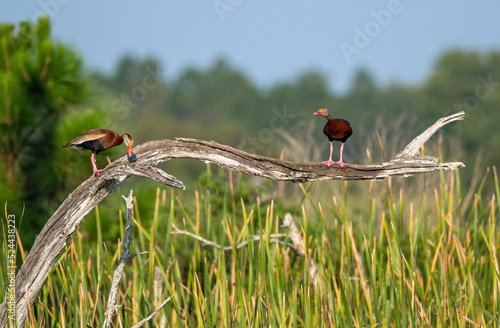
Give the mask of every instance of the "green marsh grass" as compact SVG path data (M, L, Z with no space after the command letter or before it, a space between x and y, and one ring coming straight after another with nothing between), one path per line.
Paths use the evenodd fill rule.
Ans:
M394 178L377 182L324 182L280 187L277 183L257 185L251 178L207 167L207 172L195 187L184 191L159 188L152 199L136 198L133 219L133 252L148 252L128 261L117 298L118 309L112 327L130 327L151 313L170 295L174 298L145 326L150 327L500 327L500 289L498 212L500 191L496 169L486 173L474 191L470 205L463 204L467 194L458 172L422 175L408 179ZM103 218L99 207L85 220L95 220L95 231L77 231L55 265L30 311L26 327L102 327L112 274L120 258L123 235L125 202L112 218ZM305 257L298 256L288 247L270 242L271 234L287 232L279 227L286 211L291 212L302 234ZM231 250L223 252L188 236L173 233L172 225L224 246L231 246ZM121 234L117 240L103 240L110 221L119 226ZM313 260L318 270L317 284L310 280L309 265ZM274 185L282 191L273 199L264 200ZM142 212L140 203L153 202L152 211ZM1 257L2 278L6 281L6 257ZM294 188L295 198L284 200L288 188ZM484 195L483 188L488 183L494 194ZM19 238L18 257L25 257ZM2 238L6 237L6 225L2 220ZM249 241L245 247L235 248L242 241ZM2 254L6 254L6 243L2 240ZM6 287L2 283L0 291L4 296Z

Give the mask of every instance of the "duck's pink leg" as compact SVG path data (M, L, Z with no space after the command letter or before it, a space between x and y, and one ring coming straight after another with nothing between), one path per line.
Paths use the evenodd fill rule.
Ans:
M327 161L323 161L322 164L324 164L328 166L330 166L337 163L332 160L333 146L333 142L330 142L330 153L329 160Z
M92 153L91 157L91 161L93 169L93 175L96 176L104 170L105 169L97 169L96 162L96 157L94 153Z
M349 163L346 163L342 162L342 158L343 154L344 143L341 144L340 153L340 159L336 164L340 165L342 167L346 165L349 165Z

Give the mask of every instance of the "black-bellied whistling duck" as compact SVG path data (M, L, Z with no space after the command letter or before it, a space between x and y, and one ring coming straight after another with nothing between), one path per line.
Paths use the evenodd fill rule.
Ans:
M342 162L343 149L344 145L347 140L352 134L352 129L348 121L341 119L332 119L329 113L327 108L323 107L314 113L316 115L320 115L326 117L328 121L323 130L323 133L328 137L330 144L330 155L328 161L321 162L329 166L335 164L342 166L350 164ZM338 162L332 161L333 144L333 140L341 142L340 155L340 159Z
M125 143L127 150L127 154L129 162L134 162L133 158L135 157L132 152L133 139L130 135L126 133L121 136L112 130L104 129L93 129L73 139L63 146L62 147L80 150L87 149L92 151L91 160L94 175L96 176L105 169L97 169L96 162L96 157L99 152L109 149L120 144Z

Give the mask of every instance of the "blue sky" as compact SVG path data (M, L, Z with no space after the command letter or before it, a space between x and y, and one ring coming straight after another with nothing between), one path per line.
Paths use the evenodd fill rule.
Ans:
M428 76L438 56L449 48L463 48L483 51L500 50L500 0L470 1L419 1L415 0L347 1L318 0L314 1L213 0L195 1L189 0L111 1L107 2L64 0L15 1L1 0L5 9L0 12L0 22L17 22L22 19L31 19L45 13L53 19L53 36L82 52L88 67L108 72L113 69L118 59L128 53L138 56L154 56L162 62L165 79L173 78L189 65L205 68L222 55L260 86L265 87L277 82L285 82L310 69L319 70L327 76L332 89L341 92L349 87L353 74L360 68L367 68L381 85L393 82L411 84L420 82Z

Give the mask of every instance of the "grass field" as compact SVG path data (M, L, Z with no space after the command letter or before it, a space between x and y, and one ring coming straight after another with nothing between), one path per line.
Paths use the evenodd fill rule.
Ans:
M159 188L153 200L137 194L133 216L133 252L148 252L128 261L116 300L120 307L113 321L113 327L131 327L156 309L163 300L173 296L167 305L144 326L151 327L500 327L500 289L498 212L500 192L496 171L486 172L473 191L462 186L459 173L421 175L410 179L394 178L379 182L325 182L293 186L274 185L276 193L270 193L267 185L256 186L250 178L228 173L211 174L209 169L195 189L180 191ZM121 253L120 239L104 240L111 222L123 235L125 202L112 217L103 218L99 207L85 220L95 222L95 232L80 228L59 259L31 309L26 327L102 327L111 280ZM301 256L288 246L287 229L280 228L285 212L290 212L302 238ZM172 223L181 230L230 249L222 251L189 235L174 233ZM153 210L141 216L141 203L155 204ZM284 188L294 188L294 199L284 199ZM2 256L2 275L5 281L6 258ZM26 257L20 242L17 256ZM2 253L6 255L5 237L2 242ZM112 195L129 194L123 189ZM493 190L493 194L486 194L485 189ZM7 235L3 221L3 237ZM310 274L315 266L317 275ZM248 244L236 247L246 240Z

